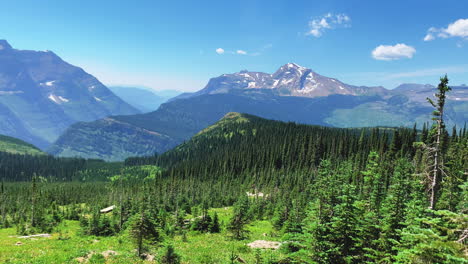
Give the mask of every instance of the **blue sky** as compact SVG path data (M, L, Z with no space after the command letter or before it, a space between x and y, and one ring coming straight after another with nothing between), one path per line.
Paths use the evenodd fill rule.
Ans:
M155 89L176 89L188 91L201 89L211 77L247 69L253 71L273 72L283 64L295 62L326 76L337 78L347 83L357 85L381 85L391 89L403 82L429 83L436 84L440 75L448 73L452 86L468 82L468 1L455 0L437 1L426 0L398 1L351 0L333 1L218 1L60 1L10 0L0 3L0 39L7 39L13 47L20 49L52 50L65 60L81 67L108 85L134 85L151 87Z

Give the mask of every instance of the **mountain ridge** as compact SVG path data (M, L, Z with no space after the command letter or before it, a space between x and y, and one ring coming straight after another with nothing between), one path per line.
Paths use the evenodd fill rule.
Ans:
M129 105L114 94L97 79L80 68L67 63L51 51L16 50L5 40L0 40L0 104L3 109L0 113L0 120L8 121L8 127L0 126L0 133L20 138L43 148L55 141L62 132L70 125L78 121L93 121L110 115L123 114L138 114L138 110Z
M155 111L143 114L114 116L111 118L122 122L126 125L119 128L113 123L114 133L109 125L100 121L83 125L83 129L78 125L64 133L48 152L55 155L67 156L63 149L81 149L87 144L79 145L70 140L70 134L85 138L101 137L111 140L104 142L110 146L122 144L122 142L135 140L132 134L138 134L139 129L156 132L171 140L155 139L153 143L146 143L160 146L140 155L151 155L164 152L195 135L205 128L213 124L230 112L240 112L274 120L337 127L370 127L377 126L396 127L403 126L412 127L416 122L420 128L423 123L430 121L432 109L425 99L435 91L431 87L422 85L423 89L410 90L403 86L394 91L379 87L370 89L364 86L350 86L349 90L339 89L340 82L333 78L323 77L323 84L316 86L318 90L325 89L325 93L312 93L305 96L290 95L306 87L298 81L301 77L307 76L310 72L299 66L286 64L281 70L271 74L243 71L233 74L226 74L211 79L205 87L196 93L181 95L163 104ZM447 126L463 125L463 121L468 119L468 95L465 87L454 87L447 97L446 118ZM290 83L296 83L295 87L290 87L283 92L278 89L259 86L250 88L247 79L256 78L267 83L272 81L269 76L282 76L283 72L288 76L294 69L303 73L295 73ZM124 157L123 153L129 153L128 149L113 148L112 152L104 153L99 157L93 158L114 159L114 156ZM92 153L99 152L99 145L91 144L86 146ZM103 135L96 135L84 128L92 125L97 131L101 131ZM316 96L334 91L336 87L344 94L330 94L326 96ZM127 134L121 134L119 130L133 130ZM334 83L333 87L328 89L327 83ZM316 80L322 80L318 76L314 74ZM118 134L120 139L112 140ZM87 153L81 151L85 158Z
M207 85L199 91L194 93L185 93L173 99L187 98L204 94L230 93L234 90L249 90L247 89L271 90L280 96L288 96L307 97L312 98L336 94L361 96L359 95L387 95L388 90L380 86L373 87L349 85L342 82L335 78L330 78L319 74L309 69L294 63L287 63L271 74L267 73L259 72L242 71L230 74L224 74L209 80Z

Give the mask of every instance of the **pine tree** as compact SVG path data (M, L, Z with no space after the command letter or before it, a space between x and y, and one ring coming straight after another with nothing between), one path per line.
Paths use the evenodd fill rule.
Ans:
M249 204L248 198L246 196L242 196L242 198L238 201L234 207L234 212L232 217L228 225L228 229L232 234L233 238L239 240L244 239L246 235L248 232L245 227L249 220L248 212Z
M359 235L356 224L359 219L360 210L355 204L357 198L355 194L355 186L346 183L343 187L343 193L339 198L340 202L334 209L334 215L331 221L331 229L332 233L330 236L330 243L334 244L336 249L333 256L331 258L336 263L356 263L356 257L361 253L358 244Z
M210 233L219 233L221 229L220 230L220 225L218 215L215 211L215 213L213 219L213 221L210 227Z
M31 220L30 225L33 227L35 227L37 223L36 215L37 209L37 201L38 197L37 184L37 177L35 173L32 178L31 197Z
M136 214L130 219L129 232L137 248L137 255L141 257L144 252L145 248L145 242L155 243L161 240L160 229L157 223L149 216L147 211L143 210L142 209L141 213Z
M179 264L180 262L180 257L175 251L173 246L172 245L168 245L166 248L164 256L162 256L161 261L161 263L166 264Z
M382 206L382 213L383 217L382 222L382 232L377 242L380 253L380 257L379 261L387 263L392 263L395 261L394 257L397 253L395 249L399 243L401 238L400 239L401 230L405 227L404 223L406 214L406 204L409 200L409 196L412 190L410 183L412 172L412 166L406 159L400 158L397 163L393 176L391 186Z

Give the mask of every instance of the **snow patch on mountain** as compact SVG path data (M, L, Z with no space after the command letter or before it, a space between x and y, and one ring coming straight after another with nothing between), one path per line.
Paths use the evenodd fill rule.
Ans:
M46 86L51 87L55 85L53 84L57 81L55 80L51 81L49 81L42 83L39 84L42 86Z
M312 71L312 70L294 63L289 63L280 67L277 71L272 74L259 72L249 72L245 70L231 74L224 74L216 78L211 79L205 88L190 96L195 96L205 94L210 94L229 93L236 90L251 89L267 89L274 90L276 95L283 96L297 96L310 98L337 94L348 95L355 95L378 94L386 92L374 87L358 87L345 84L333 78L326 77Z
M298 93L305 94L312 92L318 88L319 84L315 84L311 85L308 85L306 86L302 89L297 91Z
M49 81L44 84L47 86L53 86L56 81L57 80L52 80L54 81Z
M57 96L53 94L50 94L48 97L50 100L58 104L70 102L68 101L70 100L61 96Z

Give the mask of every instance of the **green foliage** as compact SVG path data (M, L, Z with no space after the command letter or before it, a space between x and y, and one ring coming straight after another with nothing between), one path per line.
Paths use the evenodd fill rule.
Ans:
M123 259L137 262L133 249L159 256L175 252L158 246L163 240L174 245L180 255L179 261L214 263L240 258L250 263L255 262L255 251L244 245L255 240L267 240L284 242L281 249L274 252L270 259L267 254L256 254L263 262L294 263L406 263L429 261L447 263L459 261L466 249L466 242L459 242L462 230L466 230L467 156L467 134L466 129L448 136L444 163L447 175L441 183L439 209L431 213L426 211L428 204L423 185L425 154L413 144L418 139L418 133L413 129L335 129L264 120L245 115L233 115L231 120L226 120L207 130L175 149L158 156L131 159L125 164L69 159L58 159L51 161L66 174L65 178L81 180L66 182L46 172L54 171L38 164L39 159L15 156L15 165L6 175L13 175L9 180L29 178L18 173L21 169L19 161L26 161L24 167L31 177L36 173L33 182L4 182L0 189L0 225L5 228L14 224L20 233L34 233L40 229L79 219L81 223L80 234L64 235L63 245L75 239L99 239L117 247L123 246L127 255ZM98 211L112 205L113 210L104 214ZM95 247L92 243L84 244L81 248Z
M88 216L82 216L80 220L80 224L83 233L88 235L103 236L111 236L117 233L118 227L114 219L106 215L102 214L97 210L94 211L88 220Z
M161 263L166 264L179 264L180 262L180 257L175 251L173 246L172 245L168 245L166 248L166 250L164 256L162 256L161 261Z
M1 135L0 136L0 152L4 152L13 154L32 155L46 155L46 153L45 153L38 148L33 145L18 139L12 137Z
M462 232L468 228L468 214L461 215L448 211L429 211L419 207L417 215L413 213L414 218L409 218L405 221L407 226L401 231L401 243L396 247L398 248L396 258L396 263L468 263L466 256L463 252L467 247L456 241Z
M228 225L227 229L231 232L234 239L241 240L245 238L249 231L246 228L246 224L249 222L250 218L248 214L249 201L246 196L242 196L242 197L234 206L234 213Z
M128 229L130 236L134 242L137 247L137 255L140 256L142 255L146 248L146 243L153 244L162 241L162 238L159 223L156 222L154 217L151 216L147 211L143 211L142 213L136 214L129 220Z
M220 233L221 229L219 221L218 214L215 212L213 219L213 221L210 226L209 231L212 233Z

